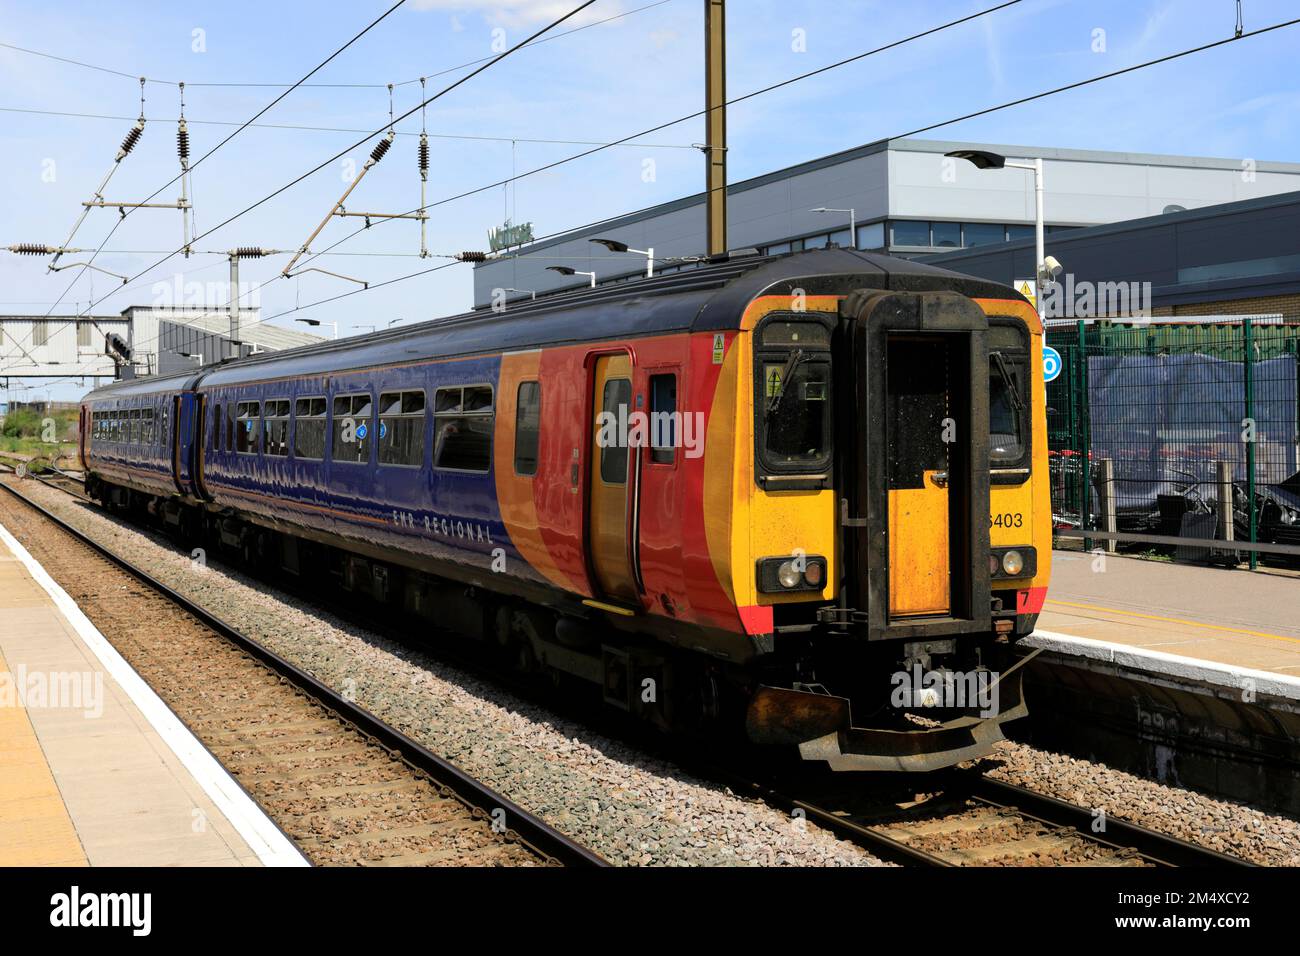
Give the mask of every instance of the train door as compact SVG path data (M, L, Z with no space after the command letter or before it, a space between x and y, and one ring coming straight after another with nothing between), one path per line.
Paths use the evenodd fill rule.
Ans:
M850 365L839 403L855 409L854 416L837 416L837 444L849 450L836 481L841 489L849 607L866 612L870 638L921 635L939 619L946 634L990 627L988 554L989 529L987 317L973 301L953 292L893 293L862 290L845 300Z
M601 595L625 603L638 603L634 561L634 534L638 456L629 455L626 425L632 410L632 362L625 353L598 357L594 367L589 477L589 505L588 538L592 569Z
M88 432L92 419L86 405L82 403L80 407L78 429L78 449L81 469L85 472L87 468L87 447L89 439Z
M950 613L951 568L949 514L950 447L953 400L951 336L904 334L886 335L885 376L885 406L889 541L889 612L891 616Z
M194 438L192 444L194 485L197 496L205 500L212 500L205 487L205 478L207 431L207 417L208 403L206 394L197 394L196 399Z

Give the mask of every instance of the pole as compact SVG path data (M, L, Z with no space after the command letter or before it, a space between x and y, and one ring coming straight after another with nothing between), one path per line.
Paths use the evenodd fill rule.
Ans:
M1035 215L1036 267L1036 304L1041 325L1044 316L1044 293L1045 243L1043 175L1043 161L1040 157L1035 159L1033 168L1034 178L1036 211Z
M233 251L229 254L230 272L230 289L229 336L230 342L229 349L231 357L238 358L240 351L240 344L239 340L240 332L239 277L239 256Z
M1079 433L1081 480L1081 496L1080 529L1087 531L1090 523L1092 489L1091 485L1090 440L1088 425L1089 414L1088 375L1086 349L1086 323L1080 318L1077 322L1079 378L1081 402L1079 424ZM1092 551L1092 539L1084 538L1084 551Z
M724 254L728 247L727 232L725 70L725 0L705 0L706 12L705 40L706 44L705 68L706 76L706 160L707 166L706 189L707 248L710 256Z
M1242 318L1243 338L1245 420L1244 427L1250 429L1250 440L1246 442L1247 504L1249 519L1249 540L1252 545L1257 543L1256 476L1256 462L1255 443L1257 432L1254 420L1253 371L1253 326L1251 318L1248 314ZM1258 552L1252 549L1249 553L1249 567L1253 572L1258 566Z

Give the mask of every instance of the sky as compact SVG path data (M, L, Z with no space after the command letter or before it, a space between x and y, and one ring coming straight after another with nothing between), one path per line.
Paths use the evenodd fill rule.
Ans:
M0 47L0 247L21 242L61 245L141 109L139 76L145 76L145 133L103 193L109 199L142 200L177 175L176 124L182 80L194 162L392 6L392 2L101 2L0 0L0 42L117 71L121 76ZM703 0L597 0L573 18L430 103L422 114L431 142L429 250L439 254L487 248L487 231L510 216L547 235L701 191L703 121L692 119L504 186L493 184L703 108ZM736 181L1230 36L1237 20L1235 0L1021 0L1011 6L730 107L728 179ZM491 57L576 7L581 0L408 0L298 88L192 170L194 213L202 252L249 246L297 250L337 200L364 161L389 121L390 95L397 116L418 105L422 87L432 97ZM924 133L938 139L1300 162L1299 25ZM1001 0L733 0L728 9L727 92L732 98L994 6ZM47 275L43 260L0 252L0 313L66 314L86 309L109 315L198 281L219 305L228 299L224 255L164 256L182 245L180 213L144 208L121 221L94 264L135 278L127 287L107 275L72 270ZM313 304L361 286L320 273L269 282L253 303L282 326L304 317L339 324L341 333L461 311L471 305L471 266L459 264L317 306ZM363 230L360 220L333 218L313 245L316 250L358 232L312 265L377 284L449 261L419 259L419 224L395 219ZM347 201L352 210L402 213L420 205L416 146L422 113L398 123L396 144ZM1246 32L1298 16L1294 1L1243 0ZM116 209L92 209L72 245L98 247L119 219ZM72 399L86 391L79 382L12 385L4 397ZM272 280L287 259L244 261L241 280ZM224 226L222 222L322 164L322 168ZM177 184L154 201L175 201Z

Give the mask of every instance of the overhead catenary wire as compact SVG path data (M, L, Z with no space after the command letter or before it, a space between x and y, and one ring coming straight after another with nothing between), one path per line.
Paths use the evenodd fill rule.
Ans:
M886 139L903 138L957 123L972 118L988 114L1085 86L1139 70L1159 65L1243 39L1294 26L1300 22L1299 17L1235 36L1215 41L1095 76L965 114L892 136ZM837 63L809 72L729 100L728 104L743 101L784 86L863 57L859 55ZM294 312L330 302L336 299L368 290L356 290L273 315L258 322L268 322ZM581 226L573 227L545 237L539 237L537 241L591 228L616 220L622 216L614 216ZM519 179L536 173L591 154L600 150L593 150L520 174ZM498 182L431 204L427 209L450 201L500 186L503 182ZM633 135L643 135L701 115L706 111L702 110L690 115ZM416 277L425 273L417 272L382 283L374 283L371 288L377 288ZM327 254L336 246L359 234L363 229L342 238L319 254ZM987 13L1013 4L1004 3L985 12ZM916 36L928 35L932 30Z
M421 103L417 106L397 117L395 121L399 121L413 114L417 109L421 109L429 103L439 98L463 84L478 74L517 51L555 27L574 16L595 2L595 0L586 0L567 13L552 21L535 32L526 39L491 58L488 62L477 68L470 73L458 79L445 87L437 93L430 97L423 99ZM364 143L383 130L380 130L365 137L352 146L336 154L300 176L280 187L271 193L210 229L199 235L194 237L196 241L216 231L243 215L260 206L271 199L317 172L324 168L351 150ZM165 262L177 254L181 250L177 250L172 252L135 275L131 277L130 281L133 281ZM227 306L233 306L239 300L245 296L237 290L232 290L233 299ZM87 311L109 296L106 295L89 303L87 307ZM386 16L405 0L399 0L398 4L396 4L383 15ZM218 146L222 145L239 132L238 130L225 140ZM271 105L283 98L289 91L284 92ZM199 162L216 150L209 151L205 156L200 158ZM358 34L350 43L359 38L363 34ZM372 27L380 21L376 20L370 25ZM337 55L341 50L331 56L330 59ZM62 295L59 300L56 300L56 305L62 299ZM261 111L264 113L270 106ZM241 126L241 130L246 127ZM111 238L112 233L108 234ZM53 306L50 311L52 314ZM379 157L382 158L382 152ZM67 289L64 293L66 296ZM371 28L367 27L367 31Z
M1171 54L1033 94L960 116L934 123L894 137L909 136L1001 110L1122 75L1165 63L1230 43L1237 39L1246 39L1293 26L1300 23L1300 19L1292 19L1257 29L1241 35L1214 41ZM883 50L893 48L904 42L931 34L974 18L1014 5L1020 0L1011 0L996 6L922 32L912 36L814 70L729 100L728 104L740 102L825 72ZM518 174L518 178L534 175L543 170L574 161L614 145L625 142L632 137L624 137L593 150L586 151L544 166ZM706 112L702 110L633 135L641 136L702 115ZM425 208L430 208L479 192L501 186L501 181L442 200ZM335 247L365 230L357 230L323 250L312 255L313 259L317 256L331 253ZM377 288L420 275L432 270L424 271L384 282L373 284L370 288ZM621 218L616 216L601 220L591 225L599 225ZM304 309L333 300L332 298L300 307ZM278 313L260 322L269 321L288 313ZM590 227L580 226L565 230L565 233ZM336 298L357 293L364 290L353 290ZM449 263L437 268L444 268L456 263ZM256 288L269 284L269 280Z
M584 1L564 15L552 21L518 44L507 49L494 57L487 63L479 67L470 73L458 79L424 101L421 105L426 105L455 89L494 64L502 60L523 47L529 42L539 36L580 12L584 9L596 1L594 0L584 0ZM370 134L351 146L337 153L306 172L278 188L272 192L236 213L225 220L196 237L194 242L214 232L267 202L271 199L328 166L336 160L345 155L350 151L363 144L375 136L383 132L382 129ZM131 277L131 281L133 281L154 268L162 264L180 252L180 250L176 250L147 267L139 273ZM421 106L417 106L398 117L397 121L404 119L415 112ZM89 305L89 309L107 297L107 295L96 300ZM216 150L212 150L198 161L200 162L209 155ZM287 95L288 90L275 100L275 102ZM389 13L405 0L399 0L399 3L390 9ZM223 142L228 142L238 131L225 139ZM242 298L242 295L236 294L236 298ZM361 34L356 38L349 42L354 42ZM330 59L337 55L338 50ZM199 165L196 161L195 166ZM266 109L270 109L269 105Z
M247 128L248 124L259 118L271 109L309 78L322 69L364 36L406 2L406 0L398 0L360 31L304 75L299 81L281 93L246 122L205 153L190 166L190 170L202 163ZM88 264L93 262L96 257L129 214L125 212L115 223L96 251L91 256ZM47 313L47 318L68 293L79 278L78 273L55 301ZM180 176L171 179L147 198L146 202L152 199L175 183ZM102 297L92 301L87 307L87 311L104 299ZM143 95L142 101L141 124L143 121ZM141 77L142 87L145 78Z

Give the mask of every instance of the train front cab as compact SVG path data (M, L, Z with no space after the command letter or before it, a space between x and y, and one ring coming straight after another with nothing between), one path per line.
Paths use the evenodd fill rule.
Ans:
M783 507L796 532L777 535L801 568L826 558L826 588L809 594L763 594L764 567L781 574L781 550L757 556L757 601L774 604L774 640L806 647L807 672L872 674L861 683L825 687L815 679L759 688L751 699L746 728L756 742L797 745L804 759L825 761L835 770L916 771L936 769L987 754L1003 736L1001 725L1026 713L1014 640L1032 631L1045 591L1050 551L1050 516L1045 463L1045 397L1041 384L1041 326L1024 300L974 299L952 291L906 292L863 290L835 300L834 339L823 360L833 364L834 454L828 473L765 473L760 453L752 514ZM819 357L818 344L793 331L802 317L770 304L755 325L755 420L759 425L784 381L768 382L773 369L793 387L816 386L817 375L798 376L793 369ZM800 614L788 610L809 597L825 599ZM855 726L854 709L867 716L871 726ZM789 508L803 508L804 515L791 522ZM789 356L780 364L782 339Z

